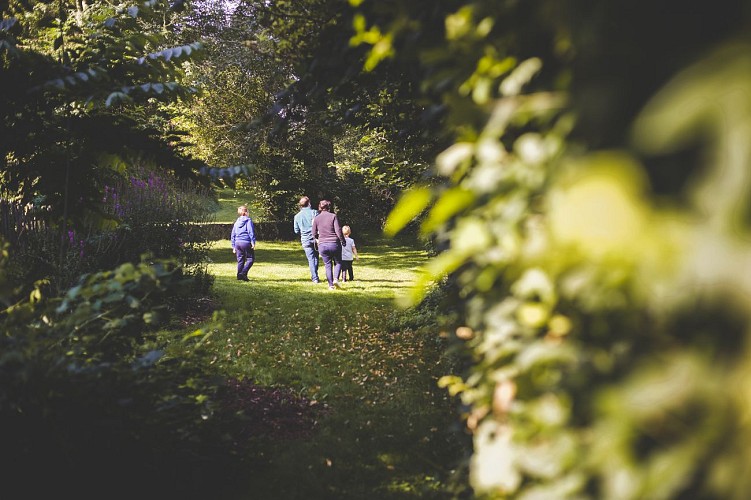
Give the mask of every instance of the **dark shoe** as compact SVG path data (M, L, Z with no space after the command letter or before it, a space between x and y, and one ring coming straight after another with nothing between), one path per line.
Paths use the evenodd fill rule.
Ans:
M242 281L248 282L249 280L247 276L248 275L241 275L241 276L237 278Z

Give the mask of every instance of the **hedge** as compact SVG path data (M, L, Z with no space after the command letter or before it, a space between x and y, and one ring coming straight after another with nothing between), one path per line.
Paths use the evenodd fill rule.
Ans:
M298 238L294 233L292 222L253 222L257 240L275 240L292 241ZM226 240L230 238L233 223L211 223L206 225L207 234L211 240Z

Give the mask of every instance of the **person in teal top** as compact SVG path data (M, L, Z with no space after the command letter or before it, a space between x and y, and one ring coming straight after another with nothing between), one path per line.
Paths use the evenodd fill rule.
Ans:
M318 274L319 260L315 240L311 232L313 219L318 214L317 210L311 208L309 196L302 196L299 201L299 211L294 218L294 233L300 235L301 240L301 244L309 264L311 279L313 283L320 283Z

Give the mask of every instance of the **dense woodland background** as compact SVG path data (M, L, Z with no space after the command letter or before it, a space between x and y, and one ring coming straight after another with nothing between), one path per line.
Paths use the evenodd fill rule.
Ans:
M433 254L407 305L415 308L427 295L438 312L434 332L448 331L464 366L440 379L441 386L456 397L462 427L474 438L468 480L473 496L496 498L747 498L751 490L749 352L751 137L751 54L748 1L732 0L691 5L674 0L618 2L577 0L495 1L438 0L150 1L142 3L0 0L0 232L2 236L0 370L0 454L19 470L33 470L45 445L74 446L55 432L39 434L34 444L20 439L55 418L75 419L99 394L128 396L99 398L95 418L117 421L125 400L139 401L128 417L152 431L164 424L183 440L211 439L198 424L217 386L194 362L163 363L152 333L211 292L213 278L207 266L218 188L250 192L258 221L289 221L299 195L333 199L341 218L357 221L357 233L414 234ZM183 340L199 342L209 327Z

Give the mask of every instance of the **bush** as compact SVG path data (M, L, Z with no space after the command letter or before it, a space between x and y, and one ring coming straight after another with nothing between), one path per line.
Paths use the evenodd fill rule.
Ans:
M113 178L103 188L102 213L95 216L89 216L72 228L64 230L60 223L49 219L42 207L22 208L6 202L5 211L13 214L13 218L7 217L2 233L13 243L12 260L8 272L17 282L30 283L46 279L56 291L72 285L83 272L111 269L125 262L137 263L145 252L156 258L175 258L183 267L185 273L201 278L194 283L200 284L199 293L205 293L212 284L205 263L212 236L203 223L212 222L213 201L209 190L188 181L180 181L167 174L144 168L134 168L130 176Z
M0 464L5 472L4 493L33 496L61 488L81 488L101 492L118 486L104 496L119 497L147 487L153 492L180 492L170 477L181 469L195 467L205 473L210 465L202 455L208 452L226 456L225 443L213 419L215 399L219 386L204 369L210 365L189 339L177 343L184 346L179 358L170 356L160 344L158 330L168 320L167 298L182 294L188 281L179 266L162 261L151 264L124 264L115 270L87 275L60 298L45 299L38 289L31 300L7 310L1 321L4 333L0 340L0 414Z

